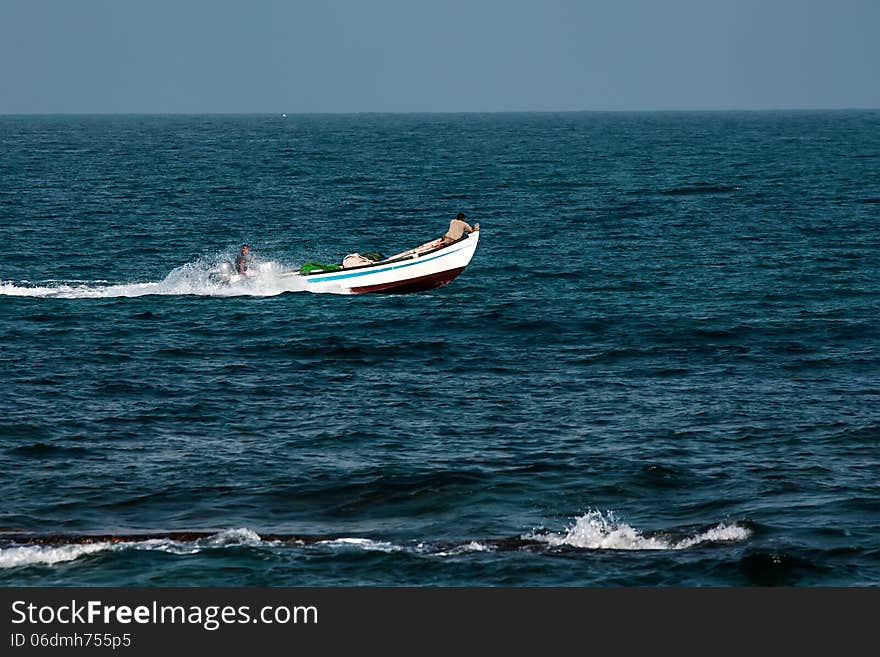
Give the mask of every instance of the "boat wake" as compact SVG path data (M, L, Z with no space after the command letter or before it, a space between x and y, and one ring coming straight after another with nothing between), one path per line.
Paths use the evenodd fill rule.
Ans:
M258 533L248 528L228 529L217 532L199 531L178 531L141 534L60 534L0 533L0 569L63 563L99 553L110 553L128 550L147 550L179 555L190 555L228 547L246 547L258 549L287 549L294 548L333 553L360 551L412 554L439 557L461 556L473 553L515 551L546 554L576 550L684 550L697 547L740 543L752 536L752 530L743 523L717 524L695 530L673 530L648 534L641 532L618 520L610 513L591 511L576 519L571 527L562 533L539 531L516 537L475 539L455 542L423 541L400 543L365 537L337 536L317 536L286 534Z
M273 296L288 292L300 292L306 289L303 278L290 267L274 261L256 261L251 265L249 275L230 281L217 276L228 256L218 254L212 258L205 258L174 268L162 281L134 283L114 283L104 280L89 281L73 280L20 281L14 282L0 280L0 295L27 297L71 299L90 299L136 297L151 295L188 295L230 297L237 296Z

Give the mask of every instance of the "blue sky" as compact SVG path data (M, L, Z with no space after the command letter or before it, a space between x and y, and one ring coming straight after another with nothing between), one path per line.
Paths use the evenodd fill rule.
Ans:
M431 2L423 0L213 0L0 0L0 113L151 112L244 112L481 111L850 108L880 108L880 2L873 0L604 0L447 0Z

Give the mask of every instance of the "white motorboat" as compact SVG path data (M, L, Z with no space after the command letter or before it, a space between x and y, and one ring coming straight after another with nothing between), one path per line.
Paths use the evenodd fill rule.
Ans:
M390 294L415 293L438 288L448 284L466 268L474 255L479 239L479 229L451 243L445 245L441 239L436 239L379 261L368 261L358 258L354 260L363 264L347 265L351 260L347 257L343 265L314 269L300 274L305 282L307 290L318 292L329 292L359 294L375 292Z

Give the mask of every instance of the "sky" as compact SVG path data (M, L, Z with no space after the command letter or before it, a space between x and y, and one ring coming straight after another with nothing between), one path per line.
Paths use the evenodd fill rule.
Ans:
M420 112L792 109L880 108L880 0L104 0L0 0L0 113L193 113Z

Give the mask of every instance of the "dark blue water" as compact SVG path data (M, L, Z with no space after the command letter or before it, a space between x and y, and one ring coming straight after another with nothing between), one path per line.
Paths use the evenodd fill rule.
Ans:
M88 117L0 117L0 501L0 585L736 585L861 586L880 583L880 112L789 113ZM482 225L480 244L471 265L446 288L407 296L312 294L283 274L309 260L336 262L351 251L393 253L438 237L458 210ZM245 242L251 244L261 275L232 288L210 284L207 273Z

